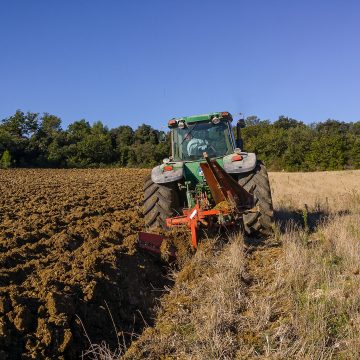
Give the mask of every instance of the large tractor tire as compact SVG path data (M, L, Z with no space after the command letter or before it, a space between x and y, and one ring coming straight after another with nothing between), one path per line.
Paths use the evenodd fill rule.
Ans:
M148 228L161 228L166 229L166 218L168 218L178 214L179 208L179 197L177 183L156 184L151 180L151 176L148 176L145 181L144 186L144 203L143 210L145 225Z
M250 213L243 216L244 230L249 235L258 237L271 235L273 231L273 209L271 191L267 171L265 166L261 161L257 161L257 164L255 168L252 172L243 174L239 177L238 182L247 191L253 191L255 202L255 206L258 206L259 210L258 212Z

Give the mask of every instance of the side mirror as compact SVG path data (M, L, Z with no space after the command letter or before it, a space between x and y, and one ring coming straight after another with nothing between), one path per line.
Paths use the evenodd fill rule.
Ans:
M237 125L239 128L245 128L246 126L245 120L242 118L238 120Z
M237 133L236 140L236 144L237 148L241 149L242 152L243 150L243 142L241 134L241 129L246 127L245 120L242 118L241 118L237 121L236 130L236 135Z
M157 138L158 136L158 141L161 142L166 142L166 136L165 132L161 131L159 132Z

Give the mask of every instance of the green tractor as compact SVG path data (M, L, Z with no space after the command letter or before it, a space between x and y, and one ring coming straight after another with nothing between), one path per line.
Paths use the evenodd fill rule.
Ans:
M148 229L161 228L166 229L172 221L187 211L197 208L206 211L219 207L217 199L217 192L220 188L225 195L230 194L231 190L222 189L224 182L235 182L235 192L243 191L252 197L252 205L248 206L246 211L241 211L241 226L246 234L257 237L272 234L273 210L271 193L267 171L263 163L257 159L254 153L244 152L241 131L245 124L244 119L238 120L236 128L236 140L231 125L233 118L229 112L217 112L207 114L171 119L168 123L171 133L171 156L163 160L163 164L153 168L151 174L146 180L144 186L144 215L145 225ZM222 222L223 217L221 212L213 210L212 214L217 214ZM192 214L188 214L187 218L190 223ZM211 168L206 168L206 161ZM204 224L208 223L199 218ZM214 178L213 182L210 177Z

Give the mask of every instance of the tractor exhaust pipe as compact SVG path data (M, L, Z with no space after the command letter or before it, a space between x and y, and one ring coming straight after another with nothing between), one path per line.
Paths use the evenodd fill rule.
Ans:
M243 152L243 140L241 134L241 129L245 127L246 126L244 118L242 117L237 121L236 128L236 147L242 150Z

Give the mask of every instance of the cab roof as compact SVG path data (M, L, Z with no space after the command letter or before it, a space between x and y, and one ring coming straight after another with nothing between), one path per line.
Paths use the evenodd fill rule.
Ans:
M184 122L187 124L193 124L191 123L210 121L214 118L217 118L221 120L232 121L232 117L230 113L228 112L214 112L212 113L190 116L179 118L174 118L170 120L169 119L168 126L171 127L177 127L178 123L180 122Z

